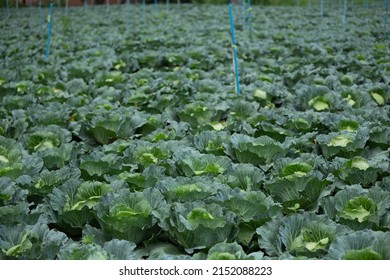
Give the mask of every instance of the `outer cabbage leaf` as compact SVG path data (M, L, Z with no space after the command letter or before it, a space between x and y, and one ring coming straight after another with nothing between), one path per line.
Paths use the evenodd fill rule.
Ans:
M327 215L333 219L339 220L340 222L356 229L372 228L374 225L379 226L384 216L390 208L390 193L376 186L373 187L368 190L363 189L360 185L353 185L336 193L334 197L325 197L321 203L322 207Z
M108 253L105 251L99 246L92 244L86 243L76 244L78 243L73 243L68 246L61 248L61 249L58 255L58 259L61 260L108 260L109 258Z
M336 155L344 156L342 155L349 156L359 150L363 149L366 143L369 139L369 131L367 127L362 127L355 132L346 131L336 132L332 132L327 135L321 134L317 136L317 140L320 146L325 157L328 159Z
M29 202L22 201L16 204L11 204L3 206L0 207L0 224L3 225L9 225L20 224L24 222L30 222L31 216L29 216L30 210L29 208L30 206Z
M195 135L194 139L194 143L196 147L200 152L204 153L208 153L216 155L224 155L225 153L224 143L228 143L229 141L230 134L228 132L222 131L203 131L197 135Z
M0 246L7 257L11 259L39 259L43 260L50 259L55 259L60 249L68 244L69 240L65 234L48 229L47 225L38 223L35 225L27 225L21 222L19 225L9 226L0 226Z
M146 248L149 254L148 259L151 260L166 260L187 259L191 259L191 256L187 255L181 248L169 242L161 242L155 241L151 243L147 242L146 241L147 245Z
M202 102L191 102L193 103L186 104L183 109L179 111L178 115L181 121L189 123L193 128L195 128L199 126L203 126L209 124L212 118L215 114L215 112L207 105Z
M306 213L300 214L294 214L285 218L281 221L272 221L257 229L257 232L260 236L259 243L260 247L266 249L266 252L271 256L281 255L283 251L295 256L314 257L319 258L325 255L330 245L335 239L337 234L339 236L348 233L349 230L345 227L338 225L334 222L324 215L316 215L313 213Z
M252 253L248 255L244 252L243 248L238 244L238 243L235 242L231 243L220 243L215 245L209 249L207 257L208 260L261 260L263 256L262 252L256 253Z
M239 162L244 163L250 163L255 165L259 165L268 164L286 153L286 147L283 147L283 145L271 138L267 136L261 136L258 138L253 138L246 135L238 134L233 134L231 138L231 147L235 156Z
M364 230L351 233L347 235L342 236L338 236L335 241L330 246L328 255L326 257L330 259L337 260L345 259L348 260L379 260L377 259L387 260L389 257L389 252L390 232L384 232L368 230Z
M314 172L306 176L301 177L302 171L297 175L296 171L293 175L289 175L285 177L279 178L266 184L266 187L274 200L283 204L285 212L289 213L298 211L300 209L309 210L313 210L317 209L319 200L323 197L329 194L332 190L328 186L332 182L327 177L325 180L319 172Z
M55 125L48 125L50 126L39 128L40 127L35 128L35 132L25 136L25 142L26 146L30 152L37 152L52 148L61 146L63 144L70 142L71 138L70 132Z
M184 202L189 201L204 200L211 197L228 187L213 181L209 177L196 176L194 177L178 177L173 179L169 177L165 179L160 182L156 186L166 198L168 202Z
M0 177L8 177L15 180L22 176L28 176L32 177L36 175L42 168L43 164L42 159L38 157L29 155L24 151L22 146L14 140L5 138L2 136L0 136Z
M214 200L222 205L222 206L236 214L239 218L241 222L249 223L258 226L268 221L273 217L277 215L281 210L281 206L273 201L271 197L266 196L265 194L260 191L251 191L243 192L237 189L234 190L227 189L219 191Z
M27 190L23 190L16 185L10 178L4 177L0 177L0 206L10 204L16 203L17 202L21 202L25 200L28 193L28 191Z
M142 258L142 254L137 253L136 248L137 247L135 243L124 240L112 239L114 240L109 241L104 244L103 249L108 253L109 259L114 260L135 260L140 259Z
M271 197L268 197L263 193L259 191L251 191L243 192L238 189L230 190L232 189L226 189L219 192L215 197L215 201L225 208L236 214L239 220L238 221L239 232L236 240L241 244L245 246L249 246L256 232L256 228L269 221L281 213L281 205L274 202Z
M162 209L158 212L159 218L159 226L166 231L169 238L175 243L177 243L184 247L189 254L196 249L211 248L214 244L231 240L237 235L237 228L235 216L232 212L226 211L220 206L216 204L205 204L204 202L196 201L197 202L177 203L171 204L168 208Z
M245 191L257 190L261 189L265 180L265 176L264 171L250 164L234 164L230 170L228 170L224 176L220 176L219 179L222 182L228 185L232 188L238 188Z
M230 169L232 164L231 160L227 157L223 156L215 156L211 154L201 154L197 151L189 148L183 148L174 153L174 157L173 158L180 171L186 176L189 177L196 175L203 175L212 174L216 175L221 174Z
M131 190L140 191L147 188L155 187L157 183L163 180L164 176L165 168L154 164L151 164L140 173L123 172L118 175L119 178L124 181L128 184Z
M67 180L71 178L76 179L80 177L80 171L78 168L66 166L60 169L50 171L46 169L42 170L35 180L34 189L30 189L30 192L34 193L45 194L51 192L54 188L59 186L63 184Z
M154 216L154 211L164 206L166 202L160 192L155 189L146 189L142 192L131 193L125 189L117 192L108 194L102 198L101 202L97 206L97 210L98 220L102 228L104 233L113 238L124 239L136 243L136 244L152 235L155 226L157 222L156 218Z
M81 158L80 163L80 168L82 172L82 177L87 180L95 180L100 177L100 178L104 175L108 175L115 174L119 173L122 168L122 158L114 154L105 154L99 151L98 151L86 156Z
M92 116L91 124L87 125L85 131L88 135L92 136L94 140L100 144L107 144L115 140L120 139L124 139L132 137L138 128L142 127L143 125L147 123L147 120L138 115L122 117L120 112L114 112L110 115L105 117L97 116Z
M112 191L111 185L95 181L96 182L84 182L74 179L70 179L61 186L54 189L50 196L50 206L53 208L54 212L57 216L57 222L59 227L69 234L80 234L84 225L95 219L95 207L98 203L103 195Z

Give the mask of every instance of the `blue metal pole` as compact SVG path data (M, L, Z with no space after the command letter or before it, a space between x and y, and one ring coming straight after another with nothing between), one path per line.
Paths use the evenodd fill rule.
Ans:
M128 15L127 28L127 32L130 32L131 20L131 7L130 0L127 0Z
M156 0L154 0L154 7L155 13L157 16L158 12L158 1Z
M235 75L236 93L239 94L240 94L240 87L239 74L239 70L237 56L237 50L235 38L235 32L233 14L233 9L231 0L229 0L228 5L229 9L230 21L231 33L232 41L233 59L233 63Z
M325 16L324 15L324 0L321 0L321 17Z
M50 49L51 29L52 21L53 3L53 0L50 0L50 10L48 20L48 33L46 49L46 58L48 61Z

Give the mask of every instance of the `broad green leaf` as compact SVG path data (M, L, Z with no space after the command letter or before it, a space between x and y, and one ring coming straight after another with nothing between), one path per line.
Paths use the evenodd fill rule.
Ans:
M284 176L287 176L292 175L300 177L308 175L306 174L311 171L313 167L309 164L304 162L295 162L297 163L292 163L285 167L282 172Z
M181 196L185 195L189 193L196 192L201 192L203 189L196 184L187 184L185 185L179 185L175 187L174 187L173 191L179 196Z
M21 242L17 245L14 246L6 251L7 256L10 256L17 257L24 253L26 251L31 249L33 245L31 241L29 239L29 233L28 235L27 233L23 235Z
M381 260L382 258L380 254L373 250L366 248L367 249L355 250L347 251L343 258L345 260Z

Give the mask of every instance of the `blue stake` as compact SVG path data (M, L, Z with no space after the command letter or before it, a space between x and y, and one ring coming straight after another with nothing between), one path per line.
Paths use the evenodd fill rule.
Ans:
M128 13L128 17L127 32L131 31L130 30L131 20L131 9L130 0L127 0Z
M142 0L142 23L146 22L145 21L145 0Z
M40 24L40 28L43 29L44 27L44 21L43 16L42 5L41 0L39 0L39 8Z
M388 19L389 6L389 2L388 0L384 0L384 8L385 12L384 17L384 36L386 41L388 37L388 32L387 28L388 29L387 25Z
M68 16L68 10L69 2L68 4L69 0L66 0L65 11L66 16Z
M86 12L87 8L87 0L84 0L84 4L83 2L84 6L84 9Z
M344 18L343 22L344 26L344 32L346 32L347 28L347 0L344 0Z
M52 18L53 4L53 0L50 0L50 10L48 20L48 34L47 38L46 53L46 58L48 61L50 49L51 29Z
M29 1L29 7L30 15L31 17L33 13L32 6L32 0Z
M235 37L235 32L233 14L233 9L231 0L228 1L230 20L231 34L232 42L233 60L233 64L235 76L236 93L239 94L240 94L240 87L239 74L239 70L237 56L237 51Z
M321 0L321 17L325 16L324 15L324 0Z
M170 6L170 0L166 0L166 9L169 10Z
M369 6L368 4L368 0L366 0L365 2L365 6L367 10Z
M248 0L248 13L249 29L249 34L250 42L254 41L252 39L252 12L251 0Z
M109 10L110 2L109 0L106 0L106 10L108 11Z
M154 7L155 13L157 16L158 12L158 1L156 0L154 0Z

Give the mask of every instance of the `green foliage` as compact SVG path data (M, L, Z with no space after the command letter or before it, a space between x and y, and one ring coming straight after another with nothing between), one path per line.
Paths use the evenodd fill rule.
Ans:
M366 11L371 18L368 22L357 6L349 14L348 32L340 32L339 14L331 12L321 20L306 7L253 7L253 40L250 44L240 15L236 14L238 55L241 68L242 95L235 95L230 53L231 47L225 0L221 5L171 5L171 14L161 9L158 17L147 13L147 23L134 22L135 29L126 33L127 11L117 4L109 6L116 18L107 18L106 6L87 10L89 15L81 8L55 21L50 61L44 60L44 36L33 27L39 25L39 18L13 15L3 22L0 51L0 259L122 260L207 260L331 259L336 260L367 259L389 259L390 203L390 157L389 50L377 28L382 24L374 9ZM296 5L296 1L271 1L251 1L255 4ZM141 7L133 5L134 13Z

